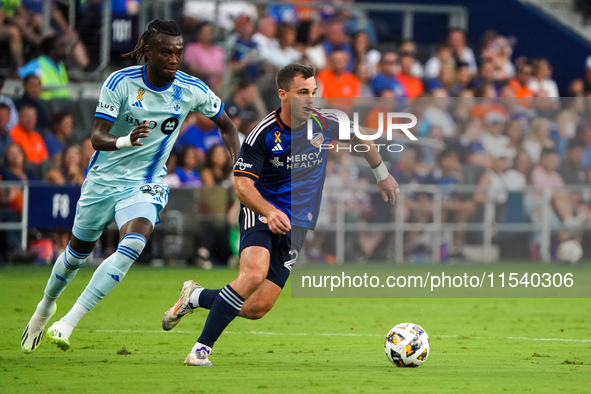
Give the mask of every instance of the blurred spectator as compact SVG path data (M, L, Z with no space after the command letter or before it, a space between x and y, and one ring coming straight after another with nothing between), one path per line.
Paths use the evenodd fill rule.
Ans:
M395 166L391 169L391 173L399 183L405 185L406 190L412 190L413 186L424 184L426 179L424 175L419 174L420 164L418 151L411 147L405 148ZM414 223L427 223L432 216L433 208L433 204L431 195L426 193L406 193L404 201L404 221ZM405 232L404 247L405 251L409 251L420 232L416 231Z
M381 96L382 90L388 90L392 91L395 97L406 97L406 92L403 86L396 76L398 72L398 62L397 64L398 56L394 51L384 52L378 65L378 72L375 77L371 81L371 86L375 96Z
M361 88L361 84L355 75L346 70L347 65L349 60L349 56L346 50L338 48L333 48L329 57L329 67L321 71L317 74L317 78L321 86L322 92L322 96L326 98L339 98L343 97L352 98L360 96ZM352 103L348 102L343 102L338 105L349 107ZM334 100L327 99L326 101L335 104Z
M324 48L321 44L323 28L320 22L311 22L309 23L300 23L298 33L299 50L304 54L305 59L309 62L318 70L323 70L326 66L327 57Z
M535 110L530 108L525 107L522 105L522 101L531 99L520 98L516 98L512 87L506 84L501 90L501 95L499 99L499 102L507 112L507 118L518 122L520 126L522 135L527 134L531 120L536 116ZM529 104L529 102L525 104Z
M531 175L531 171L533 167L533 163L530 157L525 150L521 149L517 153L515 158L513 162L513 166L516 171L524 175L529 185L532 182L530 181Z
M45 178L47 182L54 184L61 185L69 184L80 185L84 182L85 177L84 170L84 164L82 160L82 151L79 145L70 145L61 152L61 157L57 162L56 166L55 166L49 170Z
M223 81L225 52L222 46L213 45L213 26L208 23L202 23L199 27L196 33L196 42L191 42L187 44L184 52L183 61L189 73L205 81L214 90L220 89Z
M59 165L64 147L71 144L71 136L73 128L73 118L71 114L68 110L62 110L53 115L51 119L51 132L44 136L44 140L50 159L57 165Z
M440 66L440 73L437 78L430 81L428 90L431 92L435 89L442 88L446 91L448 95L452 96L456 96L463 90L463 86L456 82L456 76L455 65L448 63L446 63Z
M452 222L465 225L475 209L475 205L473 200L456 191L453 185L458 185L463 184L463 169L457 152L451 149L444 149L438 156L438 167L427 178L426 183L438 185L442 186L442 221L446 223ZM461 229L454 232L453 248L449 256L463 258L462 249L464 242L465 230Z
M36 46L40 46L43 51L43 38L42 34L44 22L43 11L44 2L36 0L26 0L21 2L21 6L12 21L20 29L24 39ZM62 37L60 44L64 49L69 57L71 54L77 65L84 69L89 65L89 59L84 46L80 40L76 31L71 29L68 22L60 10L57 4L52 1L51 9L52 26L57 28L51 35Z
M497 34L496 36L486 43L482 50L482 58L491 60L494 65L494 79L497 81L505 81L515 76L515 68L511 60L512 52L512 46L510 40L505 37Z
M352 37L357 33L361 31L366 32L370 43L374 46L378 44L378 35L372 19L367 16L366 12L355 8L356 7L344 7L341 11L340 19L344 21L344 26L346 34ZM356 0L345 0L347 2L352 3Z
M0 157L4 157L5 152L8 146L12 144L12 140L10 136L10 127L9 129L8 124L10 117L10 108L4 103L0 103Z
M552 68L547 59L541 58L532 60L532 71L533 77L528 82L528 86L530 90L534 95L555 98L559 97L559 92L555 81L551 79L552 75Z
M24 62L23 49L23 41L22 36L18 27L7 22L15 15L17 2L2 1L0 4L0 42L8 42L13 61L17 69L23 66Z
M260 60L275 67L277 55L275 52L279 46L277 38L277 24L275 18L269 15L266 15L259 19L257 32L252 36L252 40L256 42L260 57Z
M589 168L582 167L582 161L585 148L585 144L582 140L574 139L569 141L564 159L557 169L557 171L562 177L566 185L588 185L590 180L589 177Z
M8 123L8 127L11 128L15 126L18 121L18 111L11 97L1 94L6 78L6 76L0 71L0 103L4 103L9 107L10 111L10 118Z
M45 131L49 129L50 125L47 111L40 101L40 95L42 90L41 81L38 76L31 74L23 78L23 85L24 91L22 96L15 101L16 108L20 110L24 105L30 105L35 107L37 111L37 128L41 131Z
M461 92L468 90L472 80L472 75L469 68L468 63L460 62L456 67L456 82ZM460 94L456 94L457 97L461 96Z
M506 208L504 204L507 202L508 195L507 191L523 191L527 186L527 182L526 177L521 173L511 168L510 169L511 157L502 151L497 151L493 156L492 166L481 175L478 185L486 188L486 191L480 191L475 194L474 198L476 202L481 204L486 201L486 192L491 194L497 206L498 213L504 212Z
M336 49L344 51L347 53L347 63L345 66L345 70L349 72L353 72L354 60L354 51L348 43L348 38L344 30L343 23L339 21L333 21L327 26L326 37L322 42L323 47L327 58L330 58L332 52Z
M204 186L211 186L216 185L226 187L232 185L232 174L233 164L231 161L228 151L224 145L219 144L214 146L206 153L205 162L200 174Z
M398 50L400 54L408 54L412 56L414 60L410 70L410 73L414 76L420 79L424 77L424 71L422 63L416 58L417 50L416 44L413 40L403 40Z
M544 148L541 153L539 163L532 169L531 177L532 185L542 189L553 189L551 199L552 205L559 219L569 228L575 228L579 226L581 222L585 220L585 216L575 217L575 208L569 191L564 188L565 184L561 175L556 171L560 163L560 158L557 151L552 148ZM534 216L537 213L533 212Z
M353 74L357 77L361 85L360 96L358 97L374 97L373 91L370 85L370 78L369 65L365 62L358 62L355 66Z
M461 61L462 62L467 64L471 75L475 75L477 71L477 66L476 59L474 53L471 48L466 45L466 39L465 32L461 30L457 29L453 29L449 31L447 39L447 43L452 50L454 56L458 65Z
M425 64L424 71L425 77L429 79L434 79L439 77L441 66L448 63L455 66L452 54L452 50L449 46L445 44L440 44L437 49L436 55L428 59Z
M299 62L303 55L295 48L296 38L296 31L292 24L282 23L277 26L277 38L275 44L266 48L262 55L266 62L278 69L290 64Z
M474 78L472 81L471 86L472 89L477 89L484 85L492 85L495 90L495 97L500 95L501 84L496 80L495 75L495 65L493 61L489 59L484 59L481 63L478 70L478 74Z
M563 108L557 116L556 121L559 135L563 141L575 138L577 128L583 120L582 114L584 110L585 103L585 99L581 97L563 97L560 101L563 106Z
M4 166L1 170L1 179L5 181L32 181L37 179L33 172L28 169L27 162L24 150L19 145L11 144L7 149L4 158ZM22 189L19 187L11 187L7 198L9 207L14 211L20 215L22 213L23 201Z
M20 77L24 78L30 74L34 74L40 78L43 90L40 95L41 99L46 100L57 98L66 98L70 97L69 81L64 62L69 50L66 43L66 37L53 35L46 38L42 42L40 47L43 54L39 57L29 62L18 71Z
M198 163L203 163L205 153L213 146L217 144L223 144L223 140L215 123L200 113L195 112L196 123L189 126L177 141L177 145L181 147L188 145L197 149Z
M487 113L491 111L497 111L506 114L506 109L495 100L496 98L495 90L493 85L488 84L484 84L475 90L475 97L477 97L476 102L471 111L471 116L480 120L484 120Z
M513 159L517 152L513 149L509 148L510 138L502 133L505 129L507 120L505 114L497 111L489 111L484 118L484 124L485 128L481 138L482 145L486 153L494 158L504 157L502 158Z
M553 148L556 146L550 137L551 129L551 124L549 120L542 118L535 118L531 123L529 132L523 143L523 147L535 164L539 161L541 153L544 148Z
M532 74L532 68L530 64L524 63L518 67L516 77L512 79L508 82L508 85L513 88L514 93L516 97L522 98L526 98L533 97L534 94L529 87L529 82L531 78ZM520 104L527 108L531 107L531 100L527 99L523 100L519 100Z
M197 168L199 160L197 149L192 146L188 145L182 147L178 155L178 160L175 172L178 176L182 186L198 187L202 184L201 178Z
M10 135L14 143L22 148L28 161L34 164L40 164L48 159L48 154L45 143L42 136L38 133L35 130L37 116L35 107L24 105L19 112L19 123L10 130Z
M427 100L429 104L423 113L418 126L419 135L423 136L427 136L427 132L434 126L439 127L443 138L451 138L455 133L456 129L456 125L454 120L447 108L450 103L447 91L442 88L436 88L431 94L433 98L421 98L421 100Z
M246 134L250 131L249 127L251 123L264 117L264 110L261 114L260 105L255 104L260 100L260 93L256 84L251 79L244 79L239 82L236 92L233 97L225 102L225 110L229 117L241 133Z
M235 20L236 38L230 47L229 56L229 60L230 68L234 76L240 78L245 76L254 80L260 75L260 49L258 45L252 38L255 31L255 26L253 21L250 16L243 14Z
M406 96L412 98L420 96L424 93L424 87L422 81L418 78L412 74L412 70L414 63L414 58L412 54L406 53L400 53L400 72L396 76L397 80L401 83L406 93Z
M367 31L363 30L359 30L352 36L352 48L354 52L354 62L356 67L360 63L364 63L367 65L369 77L372 77L377 73L377 65L381 57L381 53L377 50L370 47L370 40Z
M199 21L206 21L219 26L227 31L231 31L234 27L236 18L241 15L245 15L250 18L257 18L257 10L256 5L249 1L239 1L223 2L219 3L214 1L196 0L188 0L183 3L183 13L184 17Z

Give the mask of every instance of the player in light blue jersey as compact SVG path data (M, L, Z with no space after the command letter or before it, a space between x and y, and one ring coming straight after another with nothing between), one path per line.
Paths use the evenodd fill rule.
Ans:
M209 357L214 343L236 316L252 319L260 319L272 308L286 283L304 240L307 230L315 227L325 175L326 150L319 149L319 144L337 139L338 122L329 115L325 117L327 127L317 131L313 140L305 140L303 144L295 144L297 136L306 137L305 126L309 117L305 108L296 103L298 97L312 103L317 87L313 69L302 65L292 64L281 69L277 75L277 84L281 107L267 116L251 131L243 144L234 172L236 194L243 204L240 219L240 270L236 279L221 289L205 289L193 280L185 281L176 304L166 311L162 323L163 329L169 330L175 327L183 316L198 308L210 309L202 333L184 361L187 366L212 366ZM389 173L376 147L369 144L369 149L363 155L376 174L378 188L384 200L394 204L398 191L398 183ZM362 142L354 140L350 144L355 145ZM296 100L292 109L292 99Z
M239 151L239 142L236 129L224 111L224 104L202 81L179 71L183 53L183 37L175 21L153 20L130 55L141 61L145 61L146 65L130 67L111 74L102 87L91 138L95 150L77 207L71 239L65 251L56 260L42 298L22 335L21 346L24 353L31 353L41 342L45 327L56 308L56 300L89 256L102 233L114 219L119 229L120 238L117 250L98 267L89 283L71 310L47 330L47 338L64 351L70 347L69 339L78 321L121 281L135 260L139 257L167 201L169 189L163 179L166 174L165 163L178 136L180 126L190 111L199 111L217 124L234 161Z

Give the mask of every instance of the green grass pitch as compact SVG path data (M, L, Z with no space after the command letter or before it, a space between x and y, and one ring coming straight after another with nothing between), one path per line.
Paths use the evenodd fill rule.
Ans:
M187 316L172 332L161 331L160 321L164 311L174 303L183 281L192 278L209 287L222 287L237 275L233 270L161 269L135 266L124 281L81 321L71 338L72 349L65 353L45 341L33 354L27 355L20 351L20 335L41 296L50 267L0 267L0 311L2 326L0 341L0 392L5 393L199 393L366 392L419 392L423 393L456 392L590 392L591 378L591 299L292 299L288 286L271 312L260 321L236 319L218 341L211 358L214 368L185 367L182 362L199 334L205 320L206 310ZM387 359L383 349L384 336L394 325L407 321L423 325L431 339L431 355L420 368L395 368ZM92 275L93 268L84 268L64 292L58 303L58 311L52 322L67 312Z

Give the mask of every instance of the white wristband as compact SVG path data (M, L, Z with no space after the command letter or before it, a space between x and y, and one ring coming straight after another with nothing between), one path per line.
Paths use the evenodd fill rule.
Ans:
M131 141L130 132L127 136L121 137L119 137L116 141L116 145L117 149L133 148L133 145Z
M390 174L386 166L383 161L375 168L371 168L377 180L378 181L382 181L388 178Z

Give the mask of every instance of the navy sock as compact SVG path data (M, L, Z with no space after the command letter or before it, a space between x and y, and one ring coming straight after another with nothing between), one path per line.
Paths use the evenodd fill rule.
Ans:
M219 337L225 329L239 313L244 301L244 300L229 284L221 290L213 303L202 332L197 342L213 348L214 343Z
M199 297L198 301L199 307L207 309L211 309L214 302L218 295L222 289L203 289L199 295Z

